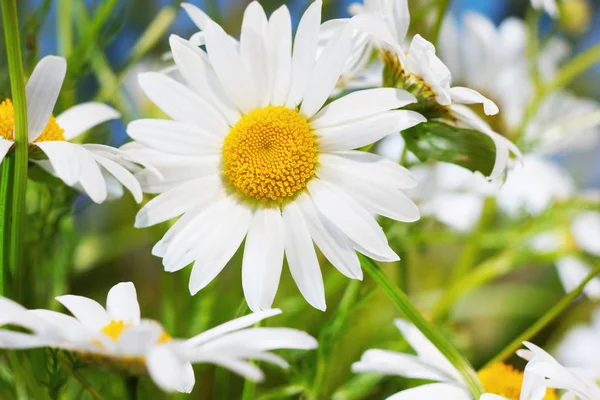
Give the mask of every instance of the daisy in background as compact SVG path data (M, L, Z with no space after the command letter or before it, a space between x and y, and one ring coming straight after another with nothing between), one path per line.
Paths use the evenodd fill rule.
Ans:
M107 295L106 309L94 300L85 297L72 295L60 296L56 299L71 312L72 316L48 310L29 310L6 298L0 296L0 325L12 325L28 329L31 333L18 332L5 329L0 330L0 347L7 349L21 349L51 347L75 352L81 359L129 375L149 374L156 384L165 391L191 392L194 385L193 363L211 363L225 368L254 381L261 381L264 376L260 369L247 360L252 359L272 363L284 368L288 367L286 361L269 351L280 349L313 349L317 347L317 341L306 333L289 328L250 327L261 320L282 313L277 309L263 311L235 319L188 339L172 338L157 321L141 319L135 287L130 281L114 285Z
M416 96L418 100L417 109L430 119L436 120L462 128L475 129L490 137L494 141L496 148L496 160L489 178L496 178L504 174L510 163L510 155L521 157L519 149L509 140L497 133L482 119L466 105L482 104L485 115L494 115L499 112L496 104L475 90L465 87L451 85L453 79L451 72L437 55L434 45L418 34L413 37L408 47L405 42L410 20L407 0L390 1L384 0L365 0L364 5L354 4L349 10L356 15L352 22L356 27L370 37L372 43L365 46L376 46L384 66L385 86L390 84L405 89ZM360 74L354 66L346 65L347 73L357 75L359 80L372 81ZM372 58L372 53L364 51L366 59ZM354 40L362 42L363 36L357 35Z
M136 218L136 227L147 227L182 215L153 249L153 254L162 258L165 271L174 272L194 263L188 288L193 295L211 282L222 270L246 237L242 266L243 291L249 306L253 311L271 308L278 286L285 254L292 276L302 294L311 305L322 310L326 308L323 281L313 241L334 267L350 278L363 279L356 250L378 261L394 261L398 259L373 215L379 214L399 221L412 222L419 218L418 207L401 191L415 186L411 173L400 166L376 155L353 150L372 143L387 135L422 123L426 119L416 112L397 109L416 102L415 97L402 90L387 88L358 91L323 106L333 90L352 49L352 25L342 26L317 58L322 2L316 1L310 5L300 21L293 46L290 15L286 6L282 6L268 18L259 2L251 2L245 11L239 44L195 6L184 4L186 11L202 30L206 51L175 35L169 40L176 67L186 82L182 84L160 73L143 73L139 78L142 89L173 120L145 119L132 122L127 131L135 141L122 148L128 155L152 164L163 177L142 170L138 175L145 192L160 194L140 210Z
M361 373L371 372L401 376L412 379L423 379L435 382L419 386L399 392L387 398L388 400L441 399L464 400L473 400L461 378L460 374L445 357L415 326L404 320L398 319L394 322L408 343L416 353L416 355L395 352L377 349L369 349L362 355L361 360L352 365L352 371ZM556 400L557 397L553 389L546 390L542 383L542 377L531 373L527 367L524 373L506 364L498 363L478 372L478 376L486 392L480 399L485 400Z
M52 114L66 73L66 61L63 57L46 56L37 64L26 86L26 92L29 146L33 150L41 150L48 158L43 160L32 160L50 173L58 177L66 184L84 192L96 203L102 203L110 193L122 193L123 186L131 192L138 203L142 201L142 193L140 185L131 173L121 165L127 158L122 152L109 146L94 144L76 144L69 141L104 121L119 118L119 112L101 103L83 103L70 108L55 118ZM6 99L0 105L0 162L4 159L14 143L14 108L10 99Z
M558 3L557 5L557 0L531 0L531 5L536 9L542 9L547 13L553 18L557 18L559 14Z

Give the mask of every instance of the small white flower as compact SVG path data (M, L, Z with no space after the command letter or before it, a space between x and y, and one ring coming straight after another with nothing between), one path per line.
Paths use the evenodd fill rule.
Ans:
M577 397L582 400L595 400L600 399L600 387L596 383L589 372L580 369L566 368L545 351L532 343L524 342L528 350L521 350L516 353L528 361L527 368L535 374L545 378L543 383L546 387L565 390L570 393L561 398L575 399Z
M555 19L557 17L559 12L558 7L557 0L531 0L531 2L532 6L536 9L542 9Z
M0 325L10 324L28 329L33 333L24 333L0 329L0 347L10 349L53 347L75 352L83 359L106 366L127 374L139 374L148 372L157 385L166 391L190 392L195 384L192 363L211 363L221 366L252 380L263 380L263 374L259 368L247 360L254 359L269 362L287 369L287 362L269 351L279 349L313 349L317 347L316 340L304 332L285 328L254 328L250 327L261 320L279 314L281 310L275 309L252 314L230 321L186 340L173 338L167 334L158 322L141 318L135 287L131 282L118 283L109 291L105 308L95 301L86 297L71 295L59 296L58 299L75 317L48 310L29 310L6 298L0 297Z
M110 192L118 192L124 186L131 192L138 203L142 201L142 192L139 184L130 172L121 165L128 161L124 154L112 147L98 144L79 144L68 142L96 125L119 117L119 112L101 103L83 103L70 108L55 118L52 114L66 73L66 61L63 57L46 56L37 64L26 86L26 92L29 144L45 153L47 160L32 160L67 184L88 194L94 202L101 203L107 198ZM0 104L0 163L14 144L14 111L12 102L8 99Z
M600 308L593 312L591 320L589 324L581 324L571 327L565 334L558 345L553 352L558 362L567 367L582 369L589 371L595 379L600 379Z
M153 249L153 254L163 258L164 269L173 273L194 262L189 288L193 295L206 286L218 275L246 237L242 268L242 285L251 310L268 309L272 305L278 286L285 252L292 276L303 295L311 305L322 310L326 308L323 281L313 241L337 269L350 278L361 279L362 273L356 251L378 260L393 261L398 259L373 215L377 214L407 222L419 219L418 209L402 191L416 185L409 172L394 163L372 154L352 150L374 142L385 136L413 126L426 120L416 112L396 109L415 102L415 98L403 90L381 88L355 92L323 106L333 90L352 48L350 27L339 28L320 56L316 58L321 16L321 1L315 1L300 20L293 47L290 14L284 5L267 18L259 2L251 2L245 11L240 41L233 39L196 7L185 3L185 10L201 29L206 51L174 35L170 41L174 60L185 81L185 85L157 72L140 75L140 84L150 99L174 120L147 119L135 121L128 126L128 134L136 140L124 148L127 153L151 164L161 173L162 179L144 171L138 175L145 191L160 194L141 209L136 218L136 227L147 227L183 215Z

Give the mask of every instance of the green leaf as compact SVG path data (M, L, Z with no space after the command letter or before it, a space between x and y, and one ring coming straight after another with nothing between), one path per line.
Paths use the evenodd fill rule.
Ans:
M450 125L434 121L428 121L401 132L406 142L408 149L416 155L420 161L439 161L453 163L473 171L479 171L487 177L492 171L496 157L495 145L492 139L479 131L454 127Z

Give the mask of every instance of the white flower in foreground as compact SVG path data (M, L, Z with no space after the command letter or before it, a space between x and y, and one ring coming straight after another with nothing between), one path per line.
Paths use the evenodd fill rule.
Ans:
M118 150L109 146L94 144L79 144L68 142L96 125L119 117L119 112L101 103L83 103L70 108L55 118L52 114L66 73L66 61L63 57L46 56L37 64L26 86L27 115L28 123L28 140L31 147L41 150L49 158L45 160L32 160L68 185L83 191L96 203L101 203L108 197L109 189L126 187L133 195L137 203L142 201L142 192L139 184L132 174L121 165L125 160L124 155ZM14 109L10 99L6 99L0 105L0 163L14 144Z
M567 367L574 368L583 369L590 372L596 380L600 378L600 308L593 312L591 320L589 324L583 324L575 325L569 329L553 352L558 362Z
M473 400L463 381L460 374L435 346L413 325L402 319L398 319L394 322L408 343L415 350L416 355L407 354L377 349L369 349L362 355L361 360L352 365L352 371L357 372L372 372L397 375L412 379L423 379L437 382L426 384L402 391L389 397L388 400L427 400L436 399ZM525 374L505 364L498 363L479 372L478 376L486 392L479 400L495 400L500 399L517 400L555 400L556 396L553 391L546 391L541 384L541 379L526 370Z
M173 338L156 321L141 319L135 287L130 281L116 285L109 291L105 308L95 301L86 297L71 295L59 296L58 299L75 317L48 310L29 310L6 298L0 297L0 325L10 324L28 329L32 334L0 329L0 348L17 349L52 347L75 352L82 359L105 366L128 375L148 373L157 385L167 391L190 392L195 384L192 363L211 363L221 366L252 380L263 380L263 374L259 368L247 360L253 359L272 363L287 369L287 362L269 351L279 349L313 349L317 347L316 340L304 332L286 328L255 328L251 326L264 319L279 314L281 310L275 309L252 314L230 321L186 340Z
M415 186L411 173L396 164L373 154L351 150L372 143L387 135L423 122L424 118L415 112L396 109L415 102L415 97L402 90L383 88L356 92L324 105L334 87L352 47L350 26L340 29L315 61L321 16L321 1L310 6L300 21L293 48L290 15L287 7L281 6L268 20L259 2L251 2L245 11L239 47L215 22L204 19L200 10L188 4L185 8L195 21L201 20L207 52L178 37L171 36L171 49L178 69L186 81L187 87L162 74L148 73L140 76L140 84L150 99L174 120L137 120L128 125L128 133L136 141L124 148L127 153L152 164L162 174L163 180L152 174L139 173L144 191L160 194L141 209L136 219L136 227L147 227L184 214L153 249L153 254L163 258L164 269L173 273L194 262L189 288L193 295L211 282L222 270L246 237L242 268L242 280L245 297L252 310L270 309L278 286L285 252L292 276L306 300L317 309L325 309L324 285L313 241L337 269L350 278L361 279L362 273L356 251L380 261L398 260L373 214L379 214L400 221L412 222L419 218L418 208L401 190Z
M426 108L436 119L463 128L475 129L489 136L496 145L496 161L490 177L495 178L501 176L508 166L511 153L520 158L520 151L514 144L494 131L474 112L465 105L482 104L486 115L494 115L498 113L498 107L490 100L473 89L451 85L452 77L450 71L437 55L434 45L419 35L414 36L408 47L404 43L410 19L406 0L390 1L367 1L364 7L355 4L351 9L356 15L351 22L359 29L370 35L380 49L380 54L387 69L386 74L395 74L394 80L398 82L399 87L405 88L419 99L419 105ZM366 57L372 56L368 52Z
M564 367L550 355L542 349L532 343L524 342L524 345L529 349L518 351L519 356L529 361L527 367L533 373L546 379L542 382L546 387L565 390L569 393L562 395L562 399L574 400L577 398L581 400L595 400L600 399L600 387L594 380L591 374L584 370Z

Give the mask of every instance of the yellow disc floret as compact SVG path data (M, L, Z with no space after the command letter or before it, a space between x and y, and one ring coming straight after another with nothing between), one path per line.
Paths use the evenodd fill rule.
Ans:
M486 392L502 396L510 400L519 400L523 379L523 372L503 363L496 363L478 372L478 376ZM558 398L554 389L547 389L543 400L557 400Z
M314 135L306 119L296 111L282 106L269 106L253 111L243 116L225 138L222 152L223 158L223 170L226 177L235 188L246 196L263 201L273 200L279 202L293 196L306 186L309 179L314 176L317 159L317 147Z
M15 120L13 102L9 99L5 99L0 105L0 136L9 140L14 140L14 134ZM34 142L53 141L65 141L64 130L58 124L54 116L51 116L44 130Z
M124 322L125 321L120 320L116 321L115 320L111 320L109 324L105 326L101 331L114 340L117 340L121 333L122 333L126 326Z

